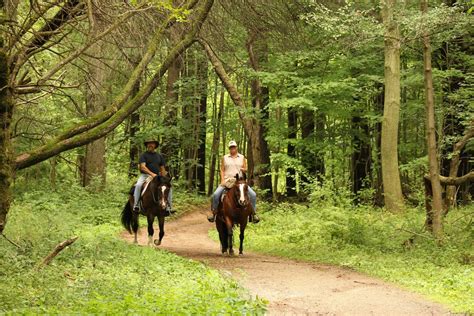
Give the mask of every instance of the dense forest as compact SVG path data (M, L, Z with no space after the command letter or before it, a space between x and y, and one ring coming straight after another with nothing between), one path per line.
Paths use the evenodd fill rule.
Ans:
M118 210L139 173L138 162L145 139L156 138L172 178L178 212L205 202L219 184L220 163L230 140L235 140L248 160L248 183L256 190L263 222L250 229L250 249L282 256L351 266L425 294L459 312L474 312L472 293L474 254L473 198L474 192L474 100L472 4L468 1L327 0L153 0L149 1L79 0L1 0L0 7L1 30L0 55L0 223L2 257L0 279L7 280L3 293L21 279L21 269L34 266L39 285L54 282L37 264L57 243L76 234L83 243L53 269L62 274L61 264L71 271L78 256L85 267L98 252L91 231L110 246L101 252L106 257L117 251L131 255L140 251L116 239ZM195 278L204 275L200 286L213 293L226 286L227 290L209 301L200 294L193 298L208 305L195 305L196 310L157 309L157 313L225 313L236 309L241 313L263 313L265 302L243 298L236 284L199 265L162 253L161 262L173 261ZM35 312L58 313L66 311L52 303L62 285L58 284L44 301L36 300L37 311L14 299L26 294L0 294L6 306L1 312ZM416 257L423 272L411 278L429 280L430 286L413 285L400 279L403 273L394 253L408 261ZM110 313L106 306L83 302L69 310L87 313ZM178 275L175 283L162 285L165 292L174 286L190 288L188 276ZM376 248L382 259L360 259ZM439 279L424 274L444 266ZM131 302L122 311L140 313L140 309ZM451 286L433 289L449 275ZM174 270L171 264L163 270L162 282ZM380 272L380 266L391 266L396 273ZM280 225L289 231L287 236L278 234ZM154 252L146 252L146 260L153 261ZM342 251L330 258L328 254L336 248ZM173 297L173 305L180 306L180 298ZM92 270L85 271L85 280L93 275ZM142 263L122 263L121 268ZM30 284L29 294L39 290ZM314 254L324 248L327 255ZM361 255L356 264L349 259ZM96 287L98 294L109 289ZM75 291L63 297L67 302Z

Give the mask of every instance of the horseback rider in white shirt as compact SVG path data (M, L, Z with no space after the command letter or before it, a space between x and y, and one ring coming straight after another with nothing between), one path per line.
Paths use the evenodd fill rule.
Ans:
M208 220L214 223L217 212L217 210L221 196L226 187L226 182L234 180L236 174L242 175L242 173L247 173L247 160L244 155L238 153L237 143L233 140L228 143L229 150L229 154L223 156L221 161L220 174L221 182L212 197L211 213L208 216ZM256 192L248 185L248 193L252 208L252 212L251 221L257 224L260 220L256 214Z

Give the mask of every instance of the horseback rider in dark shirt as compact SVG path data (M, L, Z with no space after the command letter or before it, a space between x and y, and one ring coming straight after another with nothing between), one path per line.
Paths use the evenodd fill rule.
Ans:
M139 201L141 193L141 189L147 178L151 177L162 176L166 176L167 172L165 168L166 162L163 156L155 151L159 145L158 141L154 140L147 140L143 143L148 150L142 154L139 159L139 169L141 173L135 186L134 195L134 211L139 213ZM169 214L174 212L171 207L172 205L172 190L170 187L168 198L168 202L167 211Z

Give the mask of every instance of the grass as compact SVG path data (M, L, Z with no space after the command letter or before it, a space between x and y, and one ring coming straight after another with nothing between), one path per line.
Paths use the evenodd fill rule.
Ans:
M265 310L265 301L251 299L249 294L231 279L224 277L217 271L197 262L182 258L166 251L130 245L119 238L121 229L118 218L126 198L126 188L110 187L104 193L92 194L71 182L58 191L52 192L37 187L19 193L10 212L5 234L21 247L17 248L0 238L0 314L106 314L183 315L206 314L263 314ZM39 270L35 269L36 265L60 242L75 235L79 236L78 240L59 254L49 266ZM178 203L176 209L183 211L187 205L202 202L176 192L175 199Z
M422 231L424 216L423 210L411 209L404 214L396 215L377 209L363 207L355 208L349 205L329 206L333 203L315 203L307 205L283 204L260 204L260 213L262 221L257 225L251 225L246 234L246 245L247 249L290 258L326 263L349 267L361 272L378 277L419 293L434 300L444 304L454 312L463 313L474 313L474 206L451 211L445 220L445 228L446 238L441 246L434 241L429 233ZM414 236L413 242L406 242Z

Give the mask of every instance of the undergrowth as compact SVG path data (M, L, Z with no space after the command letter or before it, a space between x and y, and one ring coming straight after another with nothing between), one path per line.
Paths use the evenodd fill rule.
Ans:
M119 216L126 199L127 187L110 185L104 191L92 193L72 183L62 183L60 190L53 191L45 190L41 184L18 193L9 215L5 235L21 247L16 247L0 237L0 314L146 314L153 315L186 314L262 314L265 309L265 301L254 299L234 281L200 263L182 258L166 251L131 245L120 239L119 234L123 229L119 225ZM59 254L50 265L37 270L38 263L60 242L75 235L79 236L78 240ZM201 199L175 192L175 208L183 212L188 204L203 203ZM142 216L141 223L147 223Z

